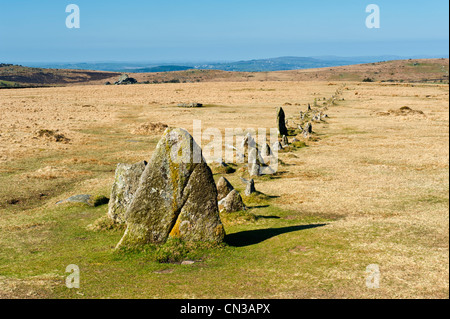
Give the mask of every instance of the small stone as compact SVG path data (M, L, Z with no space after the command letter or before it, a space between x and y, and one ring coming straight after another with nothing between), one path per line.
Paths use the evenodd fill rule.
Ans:
M230 182L224 177L221 177L218 182L217 185L218 198L217 196L218 201L222 200L224 198L234 189Z
M249 180L251 181L248 181L246 188L245 193L246 196L250 196L252 194L256 192L255 185L255 183L253 179Z
M256 144L256 143L251 133L247 133L243 139L241 145L241 149L243 149L245 154L245 151L251 148L255 148Z
M309 123L305 126L304 132L303 130L303 135L306 136L310 136L308 135L312 134L313 130L312 132L312 125L313 124Z
M261 166L257 163L249 163L248 166L249 175L252 177L257 177L261 175L261 171L260 170Z
M91 206L93 206L91 199L92 195L80 194L82 195L78 195L72 196L64 200L57 202L57 204L72 203L80 203L85 204Z
M229 213L245 210L246 208L243 202L241 195L235 190L234 190L229 193L227 197L221 201L221 206L223 206L221 211Z
M271 150L270 146L266 143L265 143L262 148L261 151L261 155L264 157L270 156L271 154Z
M181 103L177 105L178 107L189 108L198 108L203 107L203 104L199 103L198 103L192 102L194 103Z
M279 151L283 149L281 142L277 141L279 142L275 142L272 146L272 150L277 151Z

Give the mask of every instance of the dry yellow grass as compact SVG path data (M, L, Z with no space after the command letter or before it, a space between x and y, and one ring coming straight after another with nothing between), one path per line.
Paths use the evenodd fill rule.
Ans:
M332 216L334 220L323 230L323 239L342 242L343 250L329 252L329 257L341 266L317 270L317 275L291 272L276 274L284 283L269 290L267 297L282 298L448 298L449 255L448 172L449 150L449 91L447 85L357 83L349 81L343 91L344 100L329 108L327 121L314 126L318 139L299 151L280 155L285 164L281 178L257 181L257 190L279 197L273 200L276 205L291 212L291 216ZM158 136L136 136L133 132L147 123L162 123L185 128L192 132L192 120L201 120L203 129L214 126L224 132L224 128L270 128L275 126L275 108L283 105L289 121L316 98L330 97L343 84L323 82L229 82L223 83L170 84L123 86L93 86L0 91L0 174L7 174L4 180L14 181L15 161L25 162L48 153L50 158L19 173L22 183L41 179L82 178L74 181L74 190L83 194L99 187L108 188L114 174L112 170L83 176L89 167L103 167L118 161L133 161L149 159ZM364 284L364 269L370 263L380 264L382 278L380 290L368 290ZM325 247L305 247L300 242L282 263L300 263L305 254L323 251ZM71 141L67 144L36 138L36 132L41 129L58 130ZM379 114L405 106L424 113L400 116ZM192 109L177 108L176 104L193 101L203 103L207 107ZM6 218L3 223L15 223L7 209L0 206L0 215ZM33 210L33 214L39 214L46 207L52 207L56 197ZM126 139L141 143L153 142L149 148L136 147ZM61 192L58 200L70 194Z

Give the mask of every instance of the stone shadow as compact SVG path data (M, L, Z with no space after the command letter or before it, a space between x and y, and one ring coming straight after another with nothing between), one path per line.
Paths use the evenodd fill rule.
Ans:
M228 245L235 247L243 247L252 245L257 244L273 237L283 234L298 231L320 227L326 226L328 224L311 224L309 225L303 225L293 226L278 228L272 228L252 230L244 231L227 235L226 234L225 241Z

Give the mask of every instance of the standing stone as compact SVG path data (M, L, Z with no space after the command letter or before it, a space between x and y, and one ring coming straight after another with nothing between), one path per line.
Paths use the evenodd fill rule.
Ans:
M285 116L285 115L284 111L282 107L278 107L280 108L277 108L277 126L279 135L288 135L288 131L286 127Z
M219 216L217 197L217 190L214 182L213 175L207 164L204 162L196 166L190 177L189 181L184 189L184 193L187 194L187 199L183 206L169 235L172 238L177 238L186 241L197 242L201 241L208 242L220 242L224 240L225 232Z
M138 163L130 165L131 164L118 164L116 169L114 183L111 192L110 200L109 202L108 217L116 223L123 224L126 220L125 215L127 210L130 205L132 200L139 185L140 178L145 169L147 162L143 161Z
M248 162L248 168L249 174L251 177L255 176L259 176L261 175L260 170L261 164L265 163L259 152L257 148L253 148L249 151Z
M218 195L217 200L219 201L226 197L232 190L234 190L233 186L231 184L225 177L221 177L218 182L217 185L217 189Z
M275 142L272 146L272 149L275 151L279 151L283 149L282 144L278 141L279 142Z
M270 156L272 152L271 153L271 149L270 146L266 143L265 143L262 148L261 151L261 155L263 158L266 157Z
M289 144L288 138L284 135L283 135L281 143L282 147L286 147L290 145Z
M222 200L221 204L222 208L221 211L224 212L230 213L245 210L246 208L243 202L241 195L235 190L231 191L226 198Z
M241 148L245 150L246 149L250 148L254 148L256 145L256 143L251 133L247 133L243 139L241 144Z
M257 163L249 163L248 165L248 169L250 177L256 177L261 176L261 166Z
M310 123L308 123L305 128L303 132L303 136L306 138L310 138L309 137L312 133L313 132L312 129L312 124Z
M217 200L217 191L212 172L202 155L199 147L188 132L178 128L174 129L168 128L159 142L149 163L142 174L137 191L126 213L127 230L117 247L141 245L148 243L162 244L170 237L179 238L185 241L196 241L219 242L223 240L225 233L219 216Z
M307 112L313 111L312 110L311 106L309 103L308 106Z
M246 191L245 189L245 194L246 196L250 196L252 194L256 192L254 180L252 178L251 180L247 182Z
M314 114L313 121L318 122L320 122L321 121L320 114L316 114L315 116Z
M309 122L306 126L305 130L308 134L312 134L313 130L312 132L312 124L310 123Z

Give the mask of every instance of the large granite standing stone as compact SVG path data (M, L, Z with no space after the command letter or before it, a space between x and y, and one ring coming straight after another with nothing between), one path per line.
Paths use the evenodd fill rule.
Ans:
M286 127L285 115L284 111L282 107L278 107L280 108L277 108L277 125L279 136L288 135L288 131Z
M225 234L219 215L217 200L217 191L212 172L201 154L201 150L189 133L185 130L168 128L156 148L150 161L141 177L139 186L126 214L127 230L117 247L141 245L148 243L162 244L170 237L179 238L186 241L222 242Z
M144 171L147 164L147 162L143 161L135 164L118 164L116 170L114 183L111 192L110 200L109 202L108 217L116 223L122 224L126 222L125 214L133 199L139 184L140 178Z

